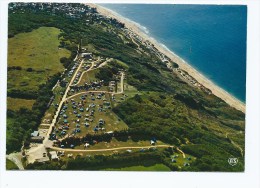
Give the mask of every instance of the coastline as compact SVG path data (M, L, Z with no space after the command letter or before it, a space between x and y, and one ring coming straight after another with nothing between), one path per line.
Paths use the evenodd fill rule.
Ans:
M226 91L212 82L212 81L207 78L193 67L176 54L168 49L168 48L161 44L157 41L149 36L144 32L142 30L139 25L132 21L128 19L123 17L117 13L111 10L96 4L87 4L90 6L96 8L99 13L105 16L110 16L108 17L114 18L121 22L125 24L125 27L132 31L139 36L145 40L146 40L153 44L156 49L160 52L170 58L172 61L177 63L181 69L185 71L191 76L194 78L201 84L212 91L212 95L213 94L218 97L225 101L225 102L236 109L241 111L245 114L246 107L244 103L236 98Z

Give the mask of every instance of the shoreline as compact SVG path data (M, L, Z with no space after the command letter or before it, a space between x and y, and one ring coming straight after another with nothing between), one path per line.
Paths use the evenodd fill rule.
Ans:
M156 49L163 54L179 65L179 68L185 71L191 76L197 80L200 84L207 88L211 90L212 94L213 94L218 97L225 101L225 102L236 109L245 113L246 108L245 104L217 85L207 78L193 67L176 54L168 49L165 45L161 44L153 38L149 36L142 29L140 24L134 22L127 18L125 18L112 10L106 8L96 4L86 4L97 9L97 13L98 12L103 15L109 17L114 18L120 22L125 24L125 27L130 30L143 39L150 42L152 44L153 44Z

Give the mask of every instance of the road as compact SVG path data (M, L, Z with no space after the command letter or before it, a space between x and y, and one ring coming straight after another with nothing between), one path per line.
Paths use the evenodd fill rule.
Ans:
M120 82L121 86L121 91L116 93L114 92L110 92L102 90L96 91L85 91L78 93L75 94L71 96L66 98L66 100L73 98L79 95L90 93L90 92L95 93L100 93L102 92L112 94L122 94L124 91L124 74L122 71L121 76L121 84Z
M76 84L71 85L71 86L75 86L78 85L82 78L84 74L90 71L91 70L93 70L94 64L96 62L100 60L100 56L99 59L97 61L91 62L91 67L87 70L82 72L81 76L80 77L80 78ZM75 73L75 75L76 75L76 74Z
M67 149L55 147L50 147L51 149L61 151L79 152L94 152L111 151L119 150L130 149L140 149L157 148L162 148L173 147L175 146L167 145L157 145L153 146L149 145L149 146L131 147L132 146L126 147L119 147L115 148L101 149L92 150L84 149L86 150L76 149Z
M176 148L183 156L183 158L186 158L185 153L177 147Z
M55 115L53 119L50 127L47 133L47 135L44 140L43 142L44 146L46 142L47 141L50 134L52 130L52 128L56 123L58 117L61 109L63 105L63 104L66 100L67 94L69 92L70 88L71 85L72 87L73 80L74 82L76 76L82 65L84 61L85 60L82 60L79 65L72 78L68 86L65 91L61 101L60 102L57 110Z
M73 81L74 81L77 74L82 66L82 65L84 62L84 60L82 60L79 65L73 76L70 81L59 104L58 108L51 123L44 140L42 144L38 144L36 147L30 148L27 152L26 150L27 159L29 163L33 163L36 159L41 158L42 158L44 152L45 154L46 152L46 147L50 147L53 145L53 141L49 140L49 135L51 134L52 130L56 123L60 112L64 102L67 100L67 95L70 89L70 86L73 86ZM108 62L112 60L112 58L109 59L101 64L100 64L98 68L102 67L103 66ZM92 62L92 65L86 72L93 70L94 64L94 62ZM78 53L74 59L74 61L76 61L78 57ZM77 84L78 84L81 79L83 74L82 74Z
M53 142L49 140L49 135L51 134L52 130L52 129L56 123L57 119L63 104L66 99L67 95L68 92L76 76L82 65L84 61L85 60L82 60L79 65L72 78L68 86L65 91L61 101L60 102L57 110L51 123L45 138L43 141L43 143L38 145L35 147L29 149L26 153L27 156L28 154L28 158L27 158L29 163L33 163L37 158L41 158L46 151L46 147L48 147L52 146ZM74 59L74 61L76 61L78 57L78 52L76 56ZM79 50L79 45L78 48Z
M82 73L80 77L80 78L76 84L73 84L73 80L74 81L77 74L81 68L83 63L84 63L84 60L81 61L78 67L70 81L59 104L58 108L51 123L46 136L42 144L39 144L35 147L29 149L26 153L28 155L28 159L27 157L29 163L33 163L36 159L42 158L44 152L45 154L46 150L46 146L54 150L64 151L81 152L96 152L120 150L129 149L138 149L154 147L162 148L165 147L172 147L174 146L166 145L149 146L139 147L123 147L104 149L90 150L70 149L66 149L55 147L53 147L53 141L49 141L49 135L51 134L52 130L56 123L60 112L63 105L65 101L78 95L79 95L91 92L102 92L114 94L122 94L124 91L124 72L121 72L120 86L121 88L120 92L114 93L116 92L100 91L89 91L78 93L72 96L68 97L67 96L71 86L77 85L81 80L84 74L92 70L97 69L103 66L104 66L113 59L111 58L100 64L97 68L93 68L96 61L92 63L91 67L87 70ZM74 60L75 62L78 56L78 55L77 55ZM185 158L185 154L180 150L181 152L184 156Z
M24 169L23 165L21 161L22 155L21 153L12 153L6 156L6 158L10 160L16 164L19 169L20 170L24 170Z
M118 93L114 93L117 94L122 94L124 91L124 72L121 72L121 91Z

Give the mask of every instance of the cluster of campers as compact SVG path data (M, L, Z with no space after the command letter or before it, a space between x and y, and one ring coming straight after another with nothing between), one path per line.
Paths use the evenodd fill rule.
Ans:
M99 112L100 113L104 112L111 108L111 104L107 100L104 92L97 93L91 92L90 93L81 95L78 100L73 98L66 101L61 110L59 116L59 120L57 126L54 128L50 137L51 140L55 140L59 138L63 137L68 134L69 130L69 136L74 136L82 131L82 127L88 128L92 128L94 133L101 131L105 131L105 123L104 119L100 118L93 124L95 117L95 113ZM94 103L96 100L100 100L99 104ZM86 102L87 100L92 102Z

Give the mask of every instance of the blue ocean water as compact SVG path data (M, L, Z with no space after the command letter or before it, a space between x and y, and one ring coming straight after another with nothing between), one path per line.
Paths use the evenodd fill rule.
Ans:
M101 6L110 9L127 18L143 26L144 31L175 53L215 83L240 100L245 102L246 80L246 43L247 21L247 7L242 5L192 5L134 4L101 4Z

